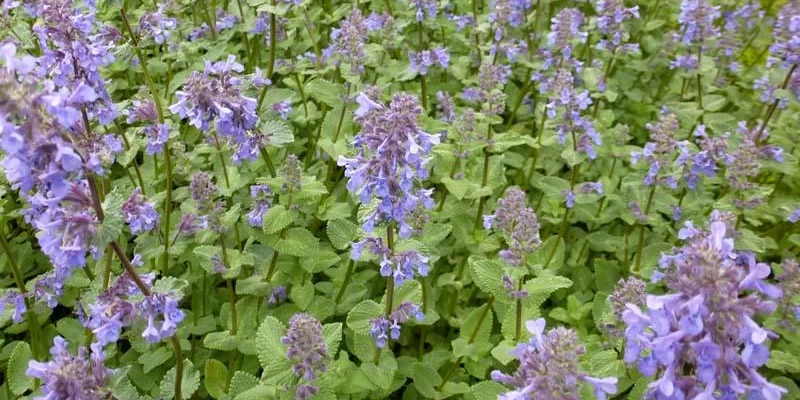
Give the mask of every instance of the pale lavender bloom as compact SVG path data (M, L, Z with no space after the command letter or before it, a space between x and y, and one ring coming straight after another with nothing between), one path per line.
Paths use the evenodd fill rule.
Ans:
M717 390L721 392L778 399L784 389L769 383L757 372L757 368L765 364L769 355L766 340L774 334L760 327L754 320L756 314L769 315L775 311L776 305L772 300L781 296L781 289L763 281L770 273L770 266L757 262L752 253L734 251L734 237L736 233L732 227L735 216L714 211L707 229L699 230L690 225L691 233L683 232L687 244L671 253L663 255L659 263L660 270L653 279L665 283L669 293L662 295L648 295L646 301L647 311L643 312L639 305L629 303L622 316L627 325L625 361L630 364L638 361L640 370L646 377L660 372L659 378L651 384L648 398L710 398L708 394Z
M207 229L208 225L207 218L199 216L191 213L187 213L182 215L180 223L179 222L178 232L183 235L188 236L193 234L200 230Z
M492 380L511 386L515 389L502 395L500 399L549 399L576 400L580 399L580 386L582 382L593 388L595 398L603 400L616 392L617 377L594 378L580 370L579 359L585 352L584 346L580 343L575 331L562 327L553 328L545 332L545 320L541 318L534 321L526 321L526 329L533 335L528 343L521 343L511 352L519 361L519 365L513 374L507 374L498 370L491 371ZM540 396L529 396L533 392L542 394Z
M395 94L390 103L385 106L368 99L366 95L359 95L357 101L361 104L356 113L357 120L362 126L361 131L354 137L354 146L358 152L354 158L339 157L338 164L345 167L345 175L348 179L347 188L352 194L357 194L361 203L368 204L375 198L379 201L377 208L366 216L363 226L366 232L371 232L377 223L394 221L398 224L400 237L407 238L411 231L405 216L420 205L432 209L433 203L431 195L433 189L422 189L417 182L428 177L428 156L433 146L439 142L438 135L423 132L417 122L422 110L415 96L403 93Z
M291 111L292 111L292 107L291 102L287 101L281 101L272 105L272 111L277 114L278 114L281 119L287 120Z
M797 22L800 15L800 5L795 1L789 1L783 7L779 13L773 29L772 35L775 39L770 47L770 52L768 56L767 65L771 66L779 62L783 68L787 69L800 63L800 23Z
M222 8L218 8L216 11L216 18L217 16L216 25L216 29L220 32L228 29L232 29L239 21L239 17L228 13Z
M132 192L128 199L122 205L122 216L129 225L132 234L137 234L141 232L148 232L157 228L159 220L158 212L155 209L155 204L147 202L146 198L141 192L141 188L137 187Z
M117 110L106 89L106 82L100 74L101 69L114 61L113 44L103 32L103 25L97 20L94 5L90 3L82 5L71 0L50 0L42 2L40 10L41 22L35 25L33 29L43 53L38 60L38 74L51 79L50 85L54 85L53 91L64 91L81 93L69 101L77 108L85 109L90 119L96 119L102 124L110 124L117 115ZM61 103L53 101L51 110L62 122L66 122ZM76 125L81 121L74 115L75 119L64 125Z
M368 27L364 18L359 9L355 8L346 19L341 22L339 28L335 28L331 31L330 40L330 45L324 50L323 54L325 59L334 59L337 66L342 62L350 65L350 74L363 74L365 70L364 65L365 52L364 47L367 40Z
M580 190L581 194L588 194L595 193L598 195L603 195L603 189L602 182L598 181L596 182L586 182L581 185Z
M720 50L716 58L717 64L733 73L739 72L741 66L738 60L738 55L744 48L747 42L752 35L756 34L756 21L763 19L766 13L760 9L760 4L756 3L739 5L735 9L723 13L724 22L722 26L721 32L717 46Z
M798 208L795 208L787 219L787 221L788 221L792 223L797 223L800 219L800 207L796 207Z
M24 314L27 312L27 306L25 300L25 295L16 291L9 291L0 296L0 312L4 311L7 308L11 308L12 312L12 320L16 323L22 322Z
M376 342L377 348L384 348L390 339L395 340L399 339L401 330L401 325L413 318L420 322L425 318L419 306L406 301L399 304L391 314L387 317L383 316L370 320L370 335Z
M395 285L399 287L405 282L414 278L417 274L421 276L427 276L429 271L428 257L416 250L408 250L394 253L386 246L381 238L372 237L368 237L360 241L353 243L351 249L351 259L358 260L362 259L363 251L366 249L372 254L380 259L380 274L385 277L392 277Z
M627 20L639 18L639 6L625 7L623 0L597 0L597 26L599 31L603 34L603 38L598 42L597 48L615 54L618 52L623 53L629 53L638 52L638 43L623 43L629 39L629 34L623 24Z
M31 377L41 379L43 383L42 389L45 395L35 398L39 400L64 399L99 400L107 399L111 394L111 390L108 386L113 371L104 366L105 355L100 344L92 343L90 351L83 347L79 347L74 355L68 350L66 341L60 336L56 336L53 340L53 346L50 350L52 360L45 362L31 360L28 365L27 375Z
M250 190L251 196L254 200L250 210L247 215L248 224L253 227L261 228L263 223L263 217L269 209L271 205L272 191L267 185L260 184L256 185L251 185Z
M256 112L256 99L248 97L242 94L242 86L243 80L236 74L243 71L243 66L235 61L235 57L231 55L225 62L212 63L206 59L204 73L194 71L183 85L183 89L176 92L177 102L170 106L170 111L182 118L188 119L190 124L204 132L209 132L212 128L212 122L214 130L236 147L249 146L248 132L255 128L259 118Z
M788 328L796 330L800 321L800 305L795 301L800 295L800 264L794 259L787 259L781 263L782 273L776 276L776 280L779 288L783 295L777 301L778 307L778 311L783 318L778 319L778 323Z
M675 152L679 148L678 143L675 138L678 132L679 126L679 122L676 116L671 113L667 113L660 116L658 123L654 124L647 123L646 127L650 134L649 140L641 151L631 152L631 164L637 164L639 160L643 160L650 166L644 178L644 185L651 186L657 183L664 184L669 184L663 173L672 162Z
M171 32L177 28L177 19L165 16L164 4L160 4L156 12L150 12L146 13L140 18L137 33L140 37L146 38L148 37L153 38L156 44L160 45L166 42L171 36Z
M271 290L269 300L268 298L268 303L271 307L277 305L286 301L287 297L286 287L281 285L275 287Z
M570 209L575 206L575 197L576 197L575 193L571 190L562 190L562 194L564 197L565 208Z
M489 13L488 19L495 30L494 35L494 40L498 41L506 36L506 32L507 26L520 27L525 21L527 10L531 8L531 2L528 0L492 0L491 5L491 10Z
M451 95L447 92L440 91L436 93L437 103L437 110L440 116L440 119L445 122L452 123L456 119L455 112L455 106Z
M524 266L526 257L542 244L539 234L539 223L538 218L533 209L526 206L525 194L520 188L512 187L506 190L505 197L498 200L499 205L494 214L483 216L483 227L487 229L493 228L505 237L508 248L500 251L499 256L511 265L520 267Z
M365 19L365 24L369 32L372 32L380 30L392 24L394 20L387 12L380 14L373 12Z
M416 21L424 21L426 13L429 19L435 19L437 14L437 8L438 2L435 0L412 0L414 1Z
M281 342L288 347L286 356L293 364L293 372L304 384L298 385L295 395L295 399L302 400L317 392L319 388L311 384L315 381L319 374L326 371L330 358L322 333L323 326L315 317L305 313L298 313L291 318L286 336L281 338Z
M578 152L586 154L591 159L595 159L597 155L594 146L602 144L602 140L593 123L581 115L592 103L588 90L580 89L575 86L575 79L570 71L562 68L544 85L540 86L540 90L548 92L546 107L548 118L553 119L560 115L556 128L556 132L560 143L565 144L568 136L576 142L572 145Z
M510 299L516 300L519 299L524 299L529 296L529 292L524 289L518 289L513 282L509 276L504 274L502 278L503 288L507 293Z
M137 320L145 321L146 325L141 335L150 343L156 343L175 334L177 327L184 319L184 312L178 308L178 294L173 292L166 293L152 292L145 297L131 276L126 272L118 278L114 285L98 296L94 304L90 305L88 315L82 322L85 327L91 330L101 345L118 342L123 327L130 326ZM147 287L151 287L155 274L141 274L140 278Z
M443 69L447 69L449 62L449 55L446 49L442 47L438 47L431 50L424 50L420 52L409 52L410 70L423 76L427 75L428 69L435 65L439 65Z

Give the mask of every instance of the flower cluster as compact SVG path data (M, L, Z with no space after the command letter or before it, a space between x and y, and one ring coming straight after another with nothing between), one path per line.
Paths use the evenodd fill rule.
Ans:
M143 122L147 123L143 129L147 142L145 153L149 155L161 154L164 149L164 145L168 142L170 132L169 127L166 123L159 123L155 105L152 100L144 101L134 100L130 109L122 111L127 115L127 123L132 124L138 122Z
M616 392L617 378L594 378L580 371L579 358L585 351L575 331L562 327L553 328L545 332L546 321L542 318L526 322L526 328L532 335L529 343L520 343L512 353L519 361L519 366L513 374L507 374L498 370L492 371L491 378L496 381L516 388L499 396L500 400L526 399L548 399L579 400L580 382L588 384L593 388L596 399L605 400L607 396Z
M597 0L597 27L604 37L598 41L597 49L608 51L612 54L623 53L638 53L639 49L638 43L625 43L629 38L629 34L623 23L629 19L639 19L639 6L625 7L623 0Z
M679 122L677 118L674 114L668 112L662 114L656 124L647 123L646 128L650 133L649 140L641 151L635 151L630 154L632 164L637 164L639 160L643 160L650 166L646 174L643 181L646 186L651 186L655 184L665 184L672 188L677 187L677 182L673 176L661 173L668 168L679 146L676 137L679 127Z
M158 225L159 217L154 204L147 202L145 197L141 192L141 188L136 187L132 192L128 199L122 204L122 213L123 217L130 227L131 233L136 234L140 232L148 232L154 230Z
M539 234L539 221L533 209L526 206L526 195L519 187L513 187L506 190L505 197L498 200L499 205L494 214L483 216L483 224L485 229L493 228L499 232L505 237L509 247L500 252L499 256L511 265L520 267L525 265L525 258L542 244Z
M738 253L734 251L732 215L713 212L707 230L696 229L689 221L678 235L687 243L672 254L663 255L659 263L661 270L652 274L655 282L664 282L669 293L662 295L648 295L646 299L647 311L643 312L637 304L628 304L622 316L627 326L626 333L625 361L629 363L637 362L639 370L646 376L661 374L651 385L650 398L711 398L716 393L722 393L724 399L747 395L776 400L785 389L770 383L756 370L766 363L769 353L766 339L775 335L759 326L755 319L757 314L771 314L777 305L771 300L781 297L781 289L763 281L772 272L768 264L758 263L752 253Z
M427 15L429 19L435 19L437 14L437 9L438 5L436 0L415 0L413 1L415 8L415 15L417 21L422 21L425 19L425 15Z
M349 65L351 74L362 74L364 71L364 62L365 52L364 47L367 40L367 36L368 28L365 19L359 9L355 9L346 19L341 22L340 27L332 30L330 37L331 41L329 46L324 51L324 58L327 60L335 58L337 66L341 61Z
M394 252L386 246L381 238L372 237L368 237L360 241L353 243L351 249L351 258L354 260L360 260L365 249L375 256L380 258L380 272L383 277L392 277L395 285L400 286L405 282L414 278L415 274L422 276L427 276L429 271L428 258L416 250L409 250L398 252Z
M772 35L775 39L769 49L769 53L767 61L767 67L779 63L783 68L787 69L800 64L800 24L797 23L797 19L800 14L800 5L795 1L789 1L783 7L779 13L773 29Z
M177 102L170 106L170 111L184 118L188 118L190 124L204 132L209 132L213 121L214 134L222 135L235 149L234 160L254 158L261 143L254 142L251 132L256 126L259 120L256 110L257 100L242 94L243 79L235 74L243 71L243 66L237 63L233 54L224 61L212 63L206 59L204 72L194 71L183 85L183 89L176 92Z
M166 293L154 292L144 295L132 277L125 273L116 280L115 284L98 296L95 302L89 306L88 313L82 320L84 326L92 331L98 343L102 345L118 342L122 328L130 326L137 320L142 320L146 322L145 328L140 335L150 343L157 343L166 338L173 336L178 326L184 320L184 313L178 306L178 295L172 292ZM154 274L141 274L140 279L149 289L152 285Z
M354 158L339 157L338 164L345 167L345 175L348 179L347 187L350 192L358 195L359 201L364 204L369 204L374 198L378 200L377 208L366 216L363 226L366 232L372 232L375 225L380 222L394 222L398 224L400 238L407 238L411 233L411 228L405 217L420 204L432 209L431 189L418 188L415 180L428 178L428 155L434 145L440 141L438 135L425 133L419 128L417 120L422 112L416 96L403 93L395 94L387 106L375 102L363 94L358 96L359 108L356 112L357 120L361 125L361 130L353 142L358 154Z
M590 159L595 159L597 154L593 146L602 144L602 140L593 123L581 115L582 111L586 110L592 103L588 90L581 90L575 87L575 80L571 72L566 69L559 69L550 81L540 83L540 91L549 93L547 105L545 105L548 118L553 119L560 113L561 117L558 121L556 128L559 142L565 144L568 135L573 139L573 147L577 152L586 154Z
M742 5L731 11L723 12L723 18L724 22L719 37L718 45L720 52L717 56L717 64L731 72L735 73L739 71L741 67L738 60L739 52L743 50L749 37L753 36L756 25L756 18L763 18L765 14L758 3Z
M103 32L103 26L97 21L94 2L85 2L81 7L71 0L44 0L39 3L40 22L33 27L43 53L38 60L38 68L40 76L47 76L59 92L73 93L79 99L73 99L72 103L78 103L91 119L98 119L101 124L110 124L118 113L106 89L106 82L100 74L100 69L114 61L113 49L114 45ZM80 114L65 106L60 96L47 100L51 106L50 112L66 126L71 127L79 123Z
M157 45L161 45L171 38L171 32L177 28L177 20L166 15L164 6L162 3L155 12L150 12L146 13L140 18L137 33L140 37L148 38L152 38Z
M795 259L788 259L783 262L780 267L782 271L776 278L780 289L783 295L778 301L778 310L782 317L779 321L780 324L790 327L796 327L798 322L800 322L800 287L800 265Z
M525 21L526 14L532 3L528 0L493 0L491 9L489 13L488 20L492 25L494 29L494 40L498 41L506 36L506 32L507 26L520 27Z
M303 383L297 385L295 399L300 400L311 397L319 391L318 387L312 384L320 372L324 372L330 359L322 333L322 325L317 319L307 313L297 313L290 319L288 333L281 339L282 343L288 346L286 356L292 361L294 374L302 379Z
M105 355L100 343L93 343L88 351L85 347L79 347L74 355L67 348L68 344L65 339L57 335L53 340L53 345L50 350L52 360L45 362L30 360L26 375L43 380L43 389L45 396L36 398L41 400L50 399L73 399L100 400L109 398L111 390L108 386L113 371L104 366Z
M263 221L263 217L269 209L271 205L272 192L268 185L258 184L250 186L250 192L253 203L250 210L247 214L247 221L250 226L258 228L262 227Z
M680 24L680 29L678 34L676 32L674 40L683 44L687 49L685 53L677 55L675 60L670 65L671 68L679 68L687 70L694 70L700 68L699 64L704 50L706 41L718 37L720 32L719 28L715 25L715 21L719 18L721 14L718 6L711 6L707 0L683 0L681 4L681 9L678 20Z
M377 348L384 348L388 342L389 339L396 340L400 337L401 325L413 318L418 321L422 321L424 316L419 306L409 302L402 302L388 317L384 316L379 317L370 321L370 335L376 342Z
M410 67L411 71L420 75L427 75L428 69L437 64L444 70L448 69L449 61L449 55L446 48L442 47L438 47L431 50L425 50L418 52L409 52Z

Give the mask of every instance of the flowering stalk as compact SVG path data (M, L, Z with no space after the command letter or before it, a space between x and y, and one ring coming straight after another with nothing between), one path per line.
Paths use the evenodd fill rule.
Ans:
M489 166L489 162L490 154L488 148L491 144L492 140L493 130L490 121L487 125L486 145L483 149L484 160L483 164L482 185L483 188L488 184ZM473 231L477 231L481 226L483 219L483 213L485 205L486 196L482 196L479 201L475 222L473 227Z
M26 319L31 337L31 352L34 360L39 360L39 327L37 317L33 307L33 303L28 296L23 277L20 271L19 267L6 239L5 234L0 233L0 245L6 255L12 274L20 292L23 297L26 310Z
M421 104L423 109L423 113L425 113L427 109L427 90L426 83L425 74L419 73L420 82L421 88ZM424 49L424 25L422 20L418 20L418 51L423 53Z
M246 54L248 62L247 61L248 71L249 72L254 64L252 57L252 53L250 45L248 36L246 31L241 31L241 36L243 39ZM244 23L245 15L242 5L241 0L236 0L239 12L239 13Z
M167 139L164 144L164 158L166 173L166 193L164 203L164 225L162 235L164 239L164 254L162 260L162 271L167 272L169 267L169 252L170 242L169 238L170 228L170 219L172 208L172 166L170 150ZM124 5L120 10L120 14L123 24L131 40L133 47L142 67L143 74L154 103L158 119L159 125L164 125L165 123L163 108L153 80L149 73L147 59L142 53L138 45L138 40L132 29L126 14ZM137 174L140 172L136 166Z
M765 130L768 123L779 106L780 99L775 99L772 103L767 110L764 120L758 130L755 136L754 140L757 145L761 138L761 137ZM790 68L785 77L780 87L781 90L785 90L791 80L793 74L797 68L797 64L793 64Z
M640 269L642 258L642 254L644 242L644 236L645 226L644 222L640 221L639 226L639 230L637 250L636 259L633 270L630 272L637 273ZM642 214L646 217L649 213L652 203L656 188L655 183L651 188Z
M393 310L394 284L394 279L393 275L389 274L386 279L387 279L385 297L386 304L385 311L385 316L388 320L390 318ZM394 222L390 222L386 227L386 231L388 255L391 259L394 255ZM380 360L381 348L380 346L376 346L374 361L377 366Z
M348 263L347 269L342 283L339 292L338 292L334 302L338 305L342 298L351 279L354 268L354 260L350 259Z

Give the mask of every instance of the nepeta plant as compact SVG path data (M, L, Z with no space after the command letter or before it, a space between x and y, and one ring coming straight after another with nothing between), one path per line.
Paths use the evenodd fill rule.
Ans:
M190 1L3 0L0 9L0 397L34 399L476 399L582 399L793 399L800 393L800 269L797 264L800 220L797 113L800 108L800 2L609 0L574 2L536 0Z

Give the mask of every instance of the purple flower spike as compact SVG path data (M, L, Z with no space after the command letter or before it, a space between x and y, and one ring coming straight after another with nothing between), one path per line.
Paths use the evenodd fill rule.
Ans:
M129 197L122 205L122 211L123 217L130 227L131 233L136 234L140 232L148 232L154 230L158 225L159 217L154 204L147 202L145 197L141 193L141 189L137 187L133 191Z
M286 357L294 363L293 370L296 376L304 383L296 388L295 399L300 400L307 398L317 392L319 388L312 384L321 372L325 372L330 359L322 333L322 325L317 319L308 314L298 313L290 319L288 333L280 340L288 347Z
M733 239L735 232L732 227L734 215L714 211L706 229L696 229L689 222L680 235L687 243L672 254L664 254L659 264L661 270L653 276L655 281L665 282L669 294L648 297L646 303L649 309L645 314L636 304L628 303L621 319L628 325L625 334L626 344L625 361L630 364L638 362L640 371L646 375L661 374L650 386L648 398L665 399L712 399L715 392L743 395L753 399L767 393L777 399L784 390L768 382L755 370L766 363L770 353L765 341L775 335L755 323L754 316L770 314L777 308L773 299L782 297L781 289L763 281L772 272L766 264L757 263L753 254L744 252L734 252Z
M519 361L519 366L513 374L507 374L498 370L492 371L491 379L502 384L514 387L514 390L501 394L500 399L534 399L528 394L534 392L547 394L542 398L565 399L579 399L580 382L584 382L593 388L596 398L605 399L607 395L616 393L617 377L592 378L580 370L579 358L585 351L575 331L560 326L545 332L545 319L526 322L526 327L532 336L529 342L520 344L511 352Z
M93 343L90 350L84 347L79 347L74 355L67 348L68 343L60 336L56 336L53 340L53 346L50 350L52 360L45 362L31 360L28 366L27 375L42 380L44 396L38 399L75 399L100 400L111 396L111 390L108 386L113 371L104 366L105 355L100 344Z

